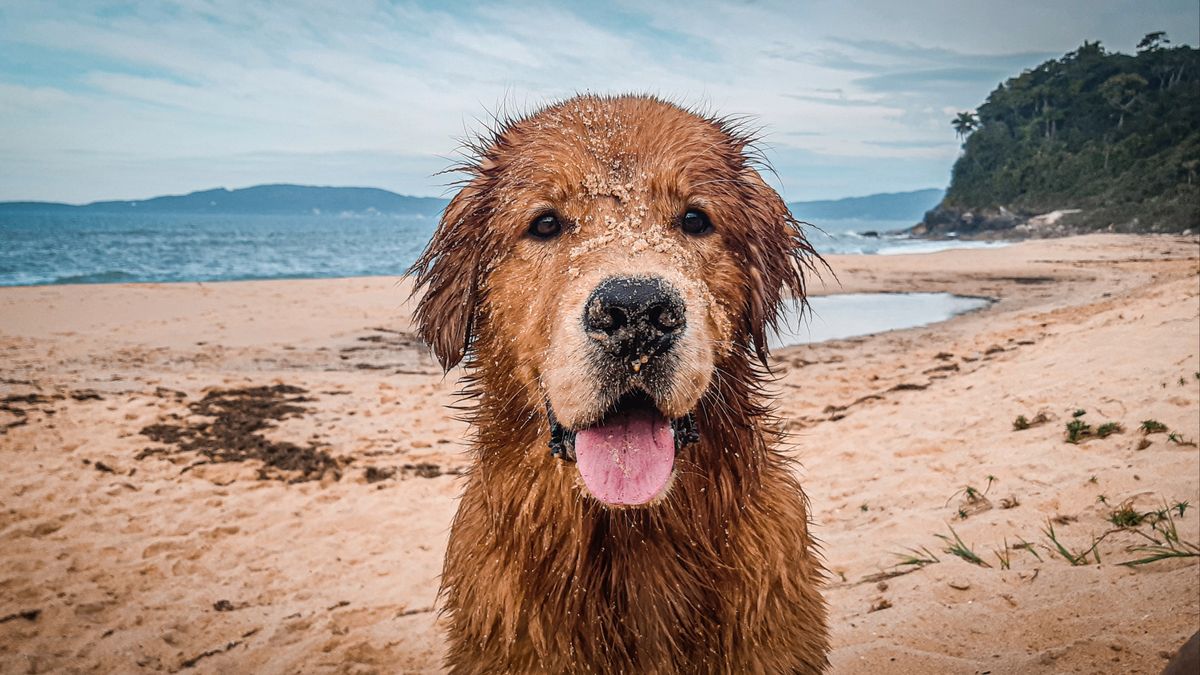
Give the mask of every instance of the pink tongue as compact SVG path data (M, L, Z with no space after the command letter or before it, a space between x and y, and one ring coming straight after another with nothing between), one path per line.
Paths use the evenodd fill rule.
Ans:
M675 451L674 439L669 422L655 411L635 411L614 416L603 424L576 432L575 451L578 469L588 489L597 499L612 505L630 505L643 504L658 496L664 489L672 473Z

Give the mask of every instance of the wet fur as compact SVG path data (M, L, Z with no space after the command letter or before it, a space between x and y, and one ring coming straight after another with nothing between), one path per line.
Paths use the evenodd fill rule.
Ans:
M520 119L499 121L494 135L477 143L464 169L471 174L448 208L428 249L414 267L422 297L415 315L422 334L446 369L464 361L464 407L474 428L472 467L452 529L441 582L448 637L446 665L454 672L819 672L827 667L826 610L818 590L824 575L808 533L806 501L789 462L774 448L779 436L762 389L767 354L766 335L785 296L804 297L801 267L815 258L782 201L757 173L750 138L732 121L703 117L651 97L578 97ZM549 456L543 380L557 366L555 318L574 312L570 290L591 279L563 254L534 248L521 238L531 213L549 198L579 214L579 232L598 232L600 216L629 218L631 200L621 185L595 190L594 168L632 166L626 177L644 189L646 222L661 223L690 198L702 199L721 234L688 250L684 271L673 253L645 253L647 263L690 278L711 301L703 307L713 372L695 376L670 395L694 405L701 441L680 451L673 485L662 501L642 508L609 509L585 493L574 466ZM583 265L617 265L600 253L582 256ZM591 400L572 413L583 420L602 404Z

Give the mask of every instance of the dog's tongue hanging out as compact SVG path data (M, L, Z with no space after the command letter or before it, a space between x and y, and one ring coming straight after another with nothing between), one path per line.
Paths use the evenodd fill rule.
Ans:
M675 445L671 424L657 410L640 408L612 414L603 422L593 427L578 431L575 440L575 450L577 466L585 484L594 497L610 505L634 505L646 503L661 495L670 479L674 463Z

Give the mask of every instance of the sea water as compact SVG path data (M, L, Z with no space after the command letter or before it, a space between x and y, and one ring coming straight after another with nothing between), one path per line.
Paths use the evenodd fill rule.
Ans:
M808 308L804 309L795 300L785 303L778 330L768 336L768 343L772 348L847 338L921 326L939 322L964 313L984 308L991 303L992 299L941 293L856 293L813 297L808 300Z
M0 213L0 285L72 284L87 283L203 281L402 275L422 251L437 224L435 218L416 216L368 215L357 216L309 215L304 216L156 214L118 215L114 214Z
M62 212L32 212L28 213L0 213L0 286L138 282L218 281L236 280L402 275L420 254L436 227L436 218L416 215L314 215L94 214ZM805 229L812 244L823 254L879 254L928 252L952 247L987 245L976 242L918 240L887 232L912 224L901 221L826 221Z

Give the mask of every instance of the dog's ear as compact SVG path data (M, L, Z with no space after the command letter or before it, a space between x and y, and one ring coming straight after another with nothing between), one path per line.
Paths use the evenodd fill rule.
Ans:
M449 371L463 359L470 345L479 296L479 288L486 217L482 190L476 180L464 187L449 203L428 246L408 272L416 277L413 294L424 291L413 315L421 337L429 346L445 371Z
M747 239L742 244L746 259L748 279L747 328L756 356L765 367L769 353L767 334L777 327L783 303L790 298L805 303L805 270L813 270L813 260L821 260L802 233L799 222L793 217L780 195L766 183L753 167L745 167L741 184L748 190L743 200L750 223Z

